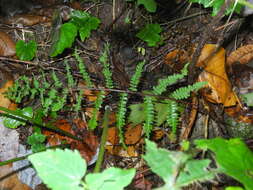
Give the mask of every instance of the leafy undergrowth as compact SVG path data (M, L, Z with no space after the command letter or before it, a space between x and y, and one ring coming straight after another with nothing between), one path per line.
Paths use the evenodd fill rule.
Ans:
M147 189L167 189L172 190L205 188L233 190L240 189L253 190L253 153L250 149L252 130L247 129L247 133L240 137L238 132L225 132L233 129L229 121L234 119L240 131L244 129L240 122L251 126L253 122L251 107L253 69L246 65L252 58L253 48L249 39L248 44L231 53L228 47L220 47L227 43L219 31L227 26L229 20L222 20L227 14L230 19L236 19L240 11L244 11L243 4L252 7L242 0L227 4L222 0L157 1L153 0L138 0L118 1L96 3L92 1L71 1L63 6L55 5L50 1L41 4L46 7L26 14L4 17L4 25L16 24L23 25L24 30L19 28L9 32L15 41L6 33L0 32L2 43L0 54L2 59L9 64L0 69L1 79L0 90L1 129L8 128L1 138L8 139L10 131L19 132L20 141L0 143L0 148L4 150L0 158L12 151L12 156L1 160L0 166L27 159L31 162L39 177L46 186L54 190L67 190ZM6 144L12 143L19 148L9 149ZM21 144L25 145L26 153L20 154ZM233 39L234 32L227 32L227 36ZM227 181L221 183L220 178L227 177ZM34 189L37 184L32 183L27 184ZM8 182L0 188L9 188ZM190 14L184 17L185 14L189 8ZM6 180L4 176L0 176L0 180ZM212 32L206 32L208 27ZM218 44L208 44L213 41ZM200 20L199 15L205 18ZM222 113L225 119L221 118Z

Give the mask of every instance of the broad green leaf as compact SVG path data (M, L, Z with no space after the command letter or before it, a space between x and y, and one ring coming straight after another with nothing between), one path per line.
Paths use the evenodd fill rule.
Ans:
M232 187L226 187L226 189L224 190L245 190L243 188L234 186L230 186Z
M71 15L71 23L75 24L77 27L82 41L83 41L90 36L91 31L97 29L100 23L100 20L97 18L92 16L86 12L82 11L73 11Z
M16 44L16 54L20 60L29 61L33 59L36 53L37 49L37 43L33 40L32 40L27 43L22 40L19 40Z
M210 164L210 160L206 160L191 160L187 161L183 169L179 174L179 176L176 182L176 186L181 187L186 186L190 184L198 181L198 182L210 180L214 178L215 177L214 173L207 170L208 165Z
M157 6L157 2L156 4L155 0L137 0L137 5L145 5L143 6L147 9L146 10L153 13L156 12Z
M53 190L83 190L83 187L80 186L81 180L85 173L87 168L86 163L82 158L78 151L73 151L66 149L64 150L58 149L54 150L47 150L44 152L37 153L30 156L28 158L32 163L36 170L39 176L47 186Z
M97 29L100 23L100 20L98 18L94 17L90 17L90 19L89 17L83 26L82 24L82 26L79 30L80 36L82 41L83 41L87 38L91 36L90 35L91 31Z
M253 94L251 91L250 93L242 94L241 96L243 100L243 102L247 104L247 106L253 106Z
M45 142L46 138L46 136L38 132L34 132L31 136L28 137L27 142L30 146L31 145L32 150L34 153L37 152L44 150L45 150L46 147L45 146L43 143Z
M209 8L209 7L213 8L212 14L213 16L217 15L217 14L220 10L223 5L224 5L225 1L226 0L189 0L190 2L202 4L205 8ZM236 2L235 1L236 5L236 7L234 3L231 3L230 7L227 8L226 13L227 14L229 14L234 11L234 12L239 13L240 13L242 6L243 5L241 5Z
M144 41L148 43L148 46L155 46L161 41L161 37L160 34L162 30L159 24L147 24L143 29L136 34L137 37Z
M156 125L159 126L165 122L167 118L168 111L167 107L169 106L165 103L156 103L155 105L155 109L157 113Z
M54 43L53 43L51 48L51 52L50 56L53 57L54 57L62 53L66 48L70 48L71 47L74 40L77 35L77 27L72 23L66 23L61 26L60 31L58 38L58 40Z
M109 189L118 190L123 190L124 188L125 187L130 184L132 180L135 175L135 169L126 169L128 170L117 168L108 168L101 173L97 173L89 174L85 177L85 181L87 185L90 190L111 190Z
M144 104L133 104L129 106L130 110L131 110L128 118L128 122L132 124L134 126L143 122L145 118L145 115L143 114L144 110Z
M156 144L146 139L146 153L143 157L146 161L149 166L150 166L151 170L161 177L165 182L165 183L169 183L173 184L173 180L175 183L176 178L175 173L177 173L181 166L189 157L189 156L181 152L175 152L169 151L165 149L157 148Z
M247 190L249 190L253 189L253 152L251 152L249 148L241 140L236 138L234 139L227 140L220 138L214 138L216 139L204 140L196 140L195 143L196 144L198 148L205 149L209 149L215 153L215 159L222 171L223 172L228 175L234 178L243 184Z
M2 117L3 119L4 126L8 128L16 128L21 125L25 125L26 121L25 121L20 117L18 115L23 115L27 116L31 118L33 117L33 111L31 107L26 107L21 110L22 109L17 109L15 112L18 114L16 115L8 114L10 117L4 116ZM19 118L21 119L19 120L20 119L15 119L16 118ZM11 117L15 117L13 118Z

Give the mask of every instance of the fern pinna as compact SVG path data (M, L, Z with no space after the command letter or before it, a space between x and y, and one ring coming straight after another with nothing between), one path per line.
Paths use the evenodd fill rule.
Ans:
M118 129L119 133L120 141L123 145L125 145L124 140L123 128L125 124L127 107L128 98L128 94L126 93L120 93L120 99L118 105L118 110L116 120L116 125ZM143 66L145 65L145 61L142 61L137 64L134 75L131 77L130 81L130 85L129 89L134 92L137 91L137 88L140 81L141 75L143 71Z

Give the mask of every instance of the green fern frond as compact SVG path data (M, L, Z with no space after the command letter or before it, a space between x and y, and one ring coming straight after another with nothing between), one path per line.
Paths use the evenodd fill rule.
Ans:
M83 96L83 92L84 91L80 90L76 98L76 102L73 106L74 111L77 112L81 110L81 105Z
M187 68L189 64L186 64L183 69L182 69L180 74L175 74L171 75L164 79L160 79L158 82L158 85L153 87L153 90L156 95L160 95L164 92L166 91L167 87L175 83L179 80L185 77L186 75L187 77L188 72Z
M120 143L123 143L124 146L124 139L123 128L125 124L126 116L126 111L127 111L126 107L128 99L128 94L126 93L120 93L120 99L118 105L118 111L116 117L116 125L119 131L119 133Z
M189 85L185 87L179 88L172 93L171 96L172 97L179 100L188 98L189 97L191 92L193 91L197 91L198 90L207 84L206 82L199 82L195 83L193 85Z
M77 49L75 49L74 55L76 59L78 62L79 71L81 74L83 78L83 79L88 87L92 87L93 85L93 84L90 77L88 72L87 71L85 64L84 64L82 59L77 52Z
M178 112L179 108L177 102L176 102L172 100L166 100L168 106L167 107L167 113L168 111L167 118L167 122L172 129L172 134L176 134L177 127L179 119L179 114Z
M75 82L73 76L71 72L71 69L66 59L64 62L65 63L67 75L65 76L67 76L67 80L68 86L69 88L73 88L75 86Z
M132 91L137 91L137 87L140 81L141 76L143 71L143 66L145 65L145 61L142 61L138 63L136 67L134 75L131 77L130 84L130 88L128 88Z
M97 96L97 98L95 102L95 106L94 106L91 119L89 120L88 125L89 129L94 130L97 126L98 125L97 118L98 113L100 108L101 108L103 101L103 100L105 97L105 91L100 91Z
M143 127L146 137L149 138L150 136L150 134L153 128L154 114L154 110L153 97L149 96L145 96L144 99L144 106L145 122Z
M113 88L112 71L111 73L110 66L108 56L110 52L109 49L109 45L110 44L106 43L104 49L104 51L100 57L99 60L103 65L103 69L102 72L105 78L106 85L104 85L108 88Z
M51 75L54 82L54 86L57 88L61 88L63 85L63 84L56 75L55 71L53 70L52 74Z

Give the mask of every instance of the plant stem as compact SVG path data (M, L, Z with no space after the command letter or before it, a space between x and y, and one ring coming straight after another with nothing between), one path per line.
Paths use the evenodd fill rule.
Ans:
M103 125L102 123L103 130L101 140L99 152L98 158L93 172L96 173L100 172L100 170L103 160L105 150L105 146L107 138L108 130L109 117L111 108L109 106L105 106L105 111L103 119Z
M36 154L34 153L32 153L25 156L19 157L18 157L4 161L2 161L0 162L0 166L2 166L18 161L26 159L27 157L33 154ZM69 146L69 144L62 144L64 145L59 145L48 147L45 149L50 149L61 148L65 148ZM45 151L46 150L44 150L40 151L36 152L36 153Z
M17 111L10 110L4 107L0 106L0 110L9 114L6 114L4 114L6 118L8 116L12 118L20 121L21 120L25 121L37 126L38 127L53 131L71 138L75 140L81 141L82 143L82 139L79 138L59 128L55 127L51 125L43 124L39 123L32 118L31 118L27 116L16 112ZM2 114L3 115L1 112L0 115Z

